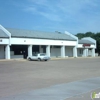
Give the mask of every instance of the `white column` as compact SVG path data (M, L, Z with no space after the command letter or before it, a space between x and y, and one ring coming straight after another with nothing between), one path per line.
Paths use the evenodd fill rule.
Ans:
M6 45L5 50L5 59L10 59L10 46L8 45Z
M88 47L86 50L86 55L88 58Z
M32 45L29 45L28 48L28 56L32 56Z
M77 57L77 47L75 47L77 46L73 47L73 57Z
M92 48L92 57L95 57L95 48Z
M86 57L86 49L84 47L83 52L83 56Z
M50 57L50 45L47 45L46 48L46 55Z
M61 57L65 57L65 46L61 46Z

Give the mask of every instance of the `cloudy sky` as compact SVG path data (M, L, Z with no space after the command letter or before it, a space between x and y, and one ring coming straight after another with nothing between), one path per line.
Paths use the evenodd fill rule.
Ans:
M100 32L100 0L0 0L0 24L4 26L4 27L11 28L25 29L34 30L48 31L51 32L58 31L62 32L67 31L73 34L80 33L78 32L84 33L89 31L96 32Z

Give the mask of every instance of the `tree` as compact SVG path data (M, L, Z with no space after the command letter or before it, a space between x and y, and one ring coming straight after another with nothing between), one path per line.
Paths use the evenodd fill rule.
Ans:
M91 32L86 32L85 35L85 37L94 37L95 34Z
M98 33L96 33L93 38L96 40L97 47L96 52L98 52L100 55L100 32Z
M76 35L79 39L83 38L85 34L83 33L77 33Z

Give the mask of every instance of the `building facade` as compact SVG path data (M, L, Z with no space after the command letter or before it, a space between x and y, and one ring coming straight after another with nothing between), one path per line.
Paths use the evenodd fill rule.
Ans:
M36 52L45 53L49 56L52 57L79 57L77 56L85 57L90 56L94 57L95 56L96 42L95 40L89 37L84 38L80 40L75 36L71 34L66 31L64 32L66 33L54 32L43 32L39 31L27 30L16 29L4 28L1 24L0 27L0 59L6 59L23 58L27 58L27 56L32 56L33 53L38 53Z

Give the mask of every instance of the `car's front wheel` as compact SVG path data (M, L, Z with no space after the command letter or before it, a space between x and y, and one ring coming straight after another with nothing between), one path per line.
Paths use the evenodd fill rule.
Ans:
M28 60L31 61L31 58L29 56Z

